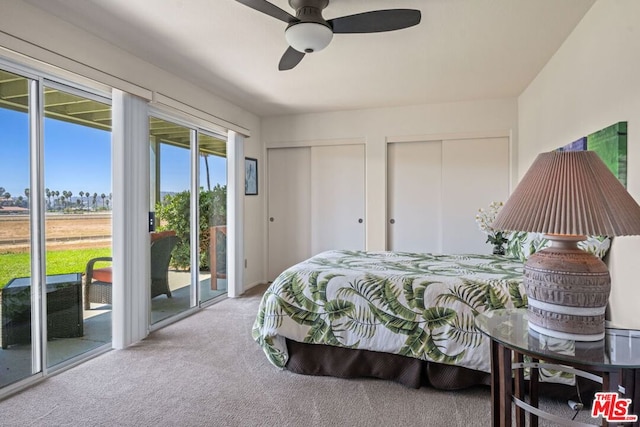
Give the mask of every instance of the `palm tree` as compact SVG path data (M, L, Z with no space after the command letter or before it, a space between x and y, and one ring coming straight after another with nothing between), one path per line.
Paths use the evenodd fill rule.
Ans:
M51 207L51 200L50 200L52 192L50 192L52 191L48 188L45 189L45 194L47 199L47 203L49 210Z
M80 203L78 203L78 205L83 204L83 201L82 200L84 195L84 191L80 191L79 193L80 199Z
M103 206L103 207L105 206L105 202L106 194L104 193L103 192L100 196L102 200Z
M207 189L210 193L211 189L210 178L210 174L208 160L208 154L206 153L201 153L204 159L204 160L205 167L206 171Z
M95 209L96 206L96 200L98 196L98 194L94 192L93 197L93 205Z

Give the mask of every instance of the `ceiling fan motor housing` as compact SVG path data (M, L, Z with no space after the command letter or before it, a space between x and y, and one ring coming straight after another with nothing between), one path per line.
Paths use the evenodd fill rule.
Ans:
M321 11L327 7L329 3L329 0L289 0L289 4L296 12L298 18L301 19L300 12L303 9L316 9L318 14L321 14ZM304 13L309 13L308 11Z

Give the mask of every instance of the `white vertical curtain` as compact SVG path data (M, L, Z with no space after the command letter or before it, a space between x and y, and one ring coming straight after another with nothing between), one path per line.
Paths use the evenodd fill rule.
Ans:
M141 340L148 336L149 324L150 284L150 239L148 230L150 158L147 101L136 96L114 89L112 95L112 116L113 206L112 217L113 239L112 339L114 348L121 349Z
M234 131L228 131L227 154L227 160L229 167L227 194L227 238L228 268L227 276L228 282L228 297L236 297L242 294L244 290L244 178L244 136Z

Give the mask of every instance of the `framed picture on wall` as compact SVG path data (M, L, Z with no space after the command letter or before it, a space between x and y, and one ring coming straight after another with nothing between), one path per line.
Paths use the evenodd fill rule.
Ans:
M245 158L245 195L258 195L258 173L257 168L258 166L257 159L251 158Z

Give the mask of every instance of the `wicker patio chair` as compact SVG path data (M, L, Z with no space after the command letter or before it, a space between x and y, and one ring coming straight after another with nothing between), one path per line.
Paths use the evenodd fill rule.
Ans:
M169 298L172 297L168 281L168 270L172 252L178 241L174 231L151 233L151 298L164 294ZM95 268L95 264L99 262L108 262L112 261L112 257L99 257L90 260L87 264L84 285L84 310L90 309L90 303L107 304L112 304L112 272L111 267Z

